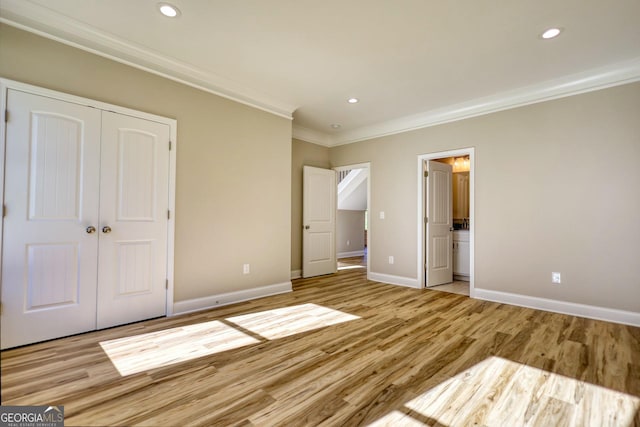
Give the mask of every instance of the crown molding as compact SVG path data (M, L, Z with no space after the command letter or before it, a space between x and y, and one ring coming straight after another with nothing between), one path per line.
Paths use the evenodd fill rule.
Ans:
M529 86L433 110L340 133L331 138L329 146L332 147L405 132L501 111L527 105L575 95L629 83L640 81L640 57L632 60L614 64L606 67L598 68Z
M215 74L166 56L94 28L53 11L25 0L1 0L0 5L0 22L34 33L39 35L160 76L291 120L297 106L286 103ZM405 132L474 117L523 106L633 82L640 81L640 57L631 60L496 94L352 130L329 134L293 124L293 137L323 146L332 147Z
M293 123L292 134L293 138L320 145L327 147L329 147L332 145L333 141L332 135L322 132L311 129Z
M3 0L0 4L0 22L7 24L62 43L172 80L291 120L296 107L212 73L115 36L28 1L20 0Z

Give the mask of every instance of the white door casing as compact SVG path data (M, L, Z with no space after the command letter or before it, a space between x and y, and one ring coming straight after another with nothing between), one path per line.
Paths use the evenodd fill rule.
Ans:
M167 214L175 209L175 149L176 121L169 119L44 89L0 78L0 106L7 108L9 120L1 124L0 147L8 147L0 153L0 191L6 212L0 230L2 241L2 337L1 347L6 348L172 313L173 245L174 218L167 219ZM104 233L101 228L109 225L112 233ZM171 138L173 149L168 151Z
M428 173L427 182L427 222L426 226L427 248L427 275L426 286L429 287L452 282L453 278L452 245L452 232L453 228L452 213L452 166L435 161L427 161L427 168Z
M6 211L3 228L1 347L5 348L95 329L96 323L95 315L98 237L97 232L87 233L87 227L98 227L99 176L95 173L100 167L100 110L9 89L7 97L11 110L11 119L6 126L5 180L4 202Z
M99 264L97 322L98 329L164 315L166 311L166 294L169 146L170 134L169 125L105 111L103 115L100 184Z
M335 246L336 208L336 174L334 170L323 169L304 165L303 170L303 251L302 276L306 278L320 275L336 273L337 265Z

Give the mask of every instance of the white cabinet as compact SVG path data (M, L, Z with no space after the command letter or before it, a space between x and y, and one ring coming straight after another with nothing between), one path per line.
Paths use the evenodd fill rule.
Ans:
M460 280L469 280L470 272L470 253L469 230L457 230L453 232L453 274Z

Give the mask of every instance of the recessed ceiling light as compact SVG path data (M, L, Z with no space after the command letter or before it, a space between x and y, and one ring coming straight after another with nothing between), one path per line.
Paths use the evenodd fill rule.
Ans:
M334 123L329 126L334 129L338 129L342 127L340 126L342 125Z
M356 98L353 97L348 99L348 103L354 104L359 102L359 100L360 99Z
M550 28L543 32L541 36L544 39L551 39L556 37L561 33L562 29L558 28Z
M179 9L175 6L171 4L163 2L157 4L157 6L159 10L164 16L171 17L178 17L181 13Z

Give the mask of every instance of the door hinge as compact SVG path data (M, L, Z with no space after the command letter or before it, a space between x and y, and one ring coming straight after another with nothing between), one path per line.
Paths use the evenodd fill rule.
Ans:
M4 218L6 215L6 205L3 204L2 209L2 217Z
M424 219L424 223L427 224L428 222L428 217L425 217Z
M165 288L168 289L169 287L169 281L170 280L166 279L166 284Z
M171 151L172 147L172 142L170 139L169 144L169 151Z
M428 171L424 171L424 177L427 178L428 176Z
M171 219L170 210L168 210L167 213L167 218L170 219Z
M5 112L4 117L5 123L7 123L9 118L9 113L8 109L5 109Z

